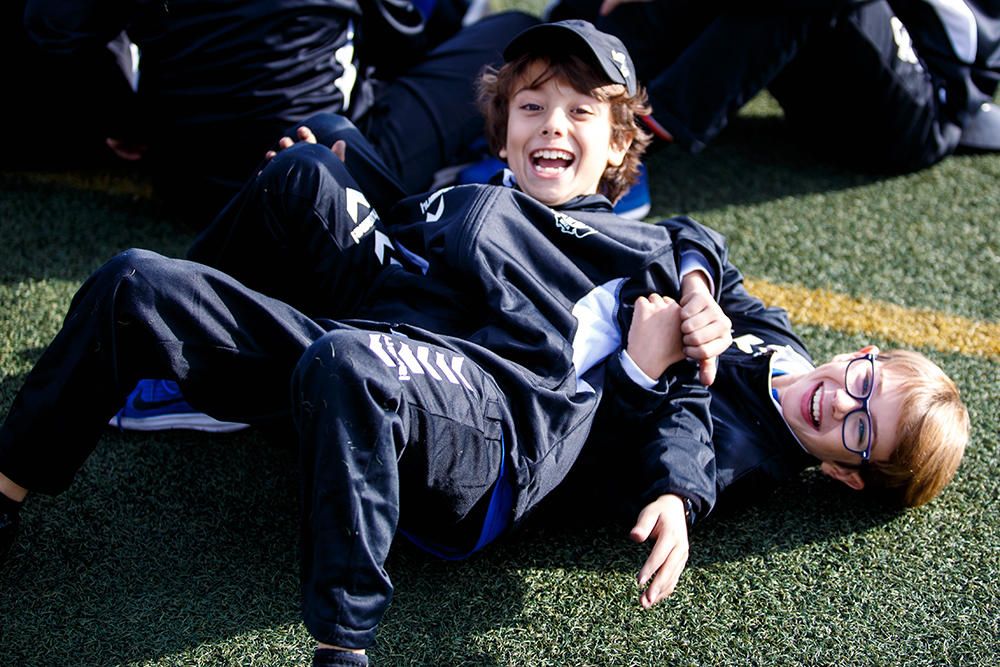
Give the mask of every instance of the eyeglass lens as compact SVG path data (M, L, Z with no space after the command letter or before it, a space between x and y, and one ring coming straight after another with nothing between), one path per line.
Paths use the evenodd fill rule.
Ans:
M848 415L843 425L844 444L850 451L861 452L866 451L870 442L872 426L871 419L867 409L858 409ZM851 360L847 368L846 377L846 389L851 396L857 399L868 399L872 392L874 381L874 366L872 360L867 358Z

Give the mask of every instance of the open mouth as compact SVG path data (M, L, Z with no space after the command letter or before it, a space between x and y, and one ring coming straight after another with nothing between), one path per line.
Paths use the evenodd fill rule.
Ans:
M818 384L812 394L810 400L809 416L814 427L818 429L820 425L821 401L820 391L822 387L822 384Z
M558 149L542 149L536 151L531 154L531 162L536 172L550 174L560 173L569 167L575 160L574 154Z

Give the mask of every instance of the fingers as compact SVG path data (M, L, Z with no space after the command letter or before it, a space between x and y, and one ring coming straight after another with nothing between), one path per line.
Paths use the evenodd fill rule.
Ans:
M648 609L673 592L688 559L688 539L683 500L674 494L665 494L646 506L640 513L630 535L635 542L642 542L652 535L656 537L655 543L637 576L638 586L647 586L640 596L640 604Z
M308 143L317 143L317 140L314 134L310 128L306 126L300 126L297 130L297 135L300 141L304 141Z
M653 579L640 596L640 604L646 609L650 608L673 593L677 585L688 560L688 545L677 543L670 552L665 562L659 569Z
M338 140L331 146L331 150L342 162L346 160L346 151L347 145L344 140Z
M272 160L280 151L288 149L298 141L315 144L317 140L314 134L310 128L306 126L300 126L295 132L297 139L286 136L279 139L277 143L278 147L277 151L270 150L265 153L265 160ZM343 160L343 155L337 155ZM335 154L338 151L334 150Z
M640 569L637 577L637 581L640 587L646 585L650 578L661 568L676 545L676 541L669 535L665 534L661 534L655 542L653 547L649 555Z
M681 299L681 332L683 336L684 353L686 357L700 361L712 359L723 353L732 342L731 321L708 293L692 293ZM702 380L714 379L715 365L702 364Z
M673 299L661 295L656 293L652 293L648 297L644 296L640 296L635 303L636 309L641 307L645 309L656 310L668 307L676 303Z
M138 144L109 137L105 139L106 145L120 158L127 161L137 161L143 158L146 151L146 146L142 144Z

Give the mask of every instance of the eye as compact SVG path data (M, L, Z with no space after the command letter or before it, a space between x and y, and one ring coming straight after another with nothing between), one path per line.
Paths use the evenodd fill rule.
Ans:
M519 108L525 111L538 111L542 108L539 104L532 102L523 103Z
M573 113L578 116L590 116L594 114L594 112L592 108L588 106L579 106L573 109Z
M867 422L863 419L858 419L857 436L857 445L859 449L867 445L867 435L868 431L867 426Z

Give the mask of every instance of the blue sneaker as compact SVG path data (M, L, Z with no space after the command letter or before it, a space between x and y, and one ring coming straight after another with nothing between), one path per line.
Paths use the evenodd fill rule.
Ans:
M640 220L646 217L651 209L651 197L647 172L645 166L640 163L639 168L639 179L617 202L614 207L615 214L626 218Z
M175 382L166 380L143 379L139 381L127 398L124 407L109 421L109 425L123 430L142 431L156 431L182 429L218 433L233 432L248 428L248 424L219 421L204 413L194 410L184 398Z

